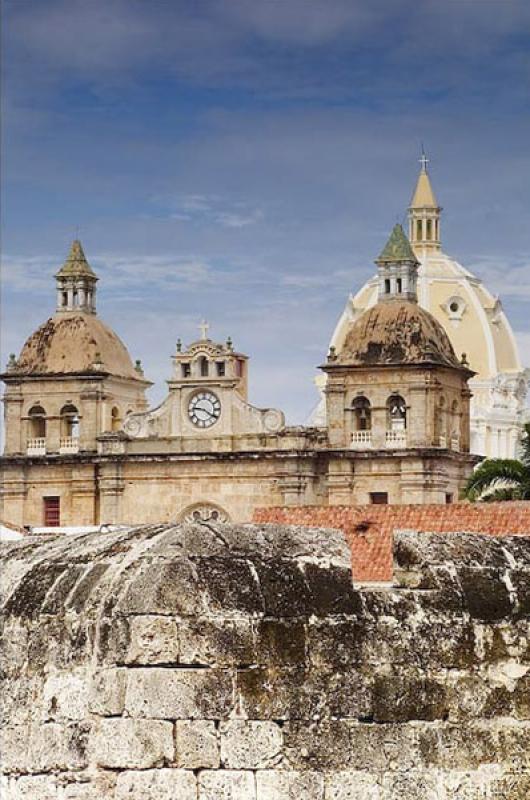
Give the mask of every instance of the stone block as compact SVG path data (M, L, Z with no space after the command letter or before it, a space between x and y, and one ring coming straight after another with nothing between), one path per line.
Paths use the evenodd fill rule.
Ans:
M114 769L147 769L159 766L174 760L173 726L170 722L154 720L111 719L102 719L91 737L90 748L92 755L98 766Z
M326 775L325 784L325 793L324 800L381 800L382 796L378 776L359 771L344 770Z
M248 664L254 662L254 641L252 625L250 620L240 619L212 619L204 618L195 620L185 620L180 625L180 660L183 665L190 664L200 664L214 666L229 666L241 664Z
M222 719L228 716L234 705L233 677L227 670L203 669L187 669L155 668L149 669L138 668L129 670L125 707L130 716L166 719Z
M263 599L253 566L250 561L231 555L226 557L212 556L207 558L199 557L194 560L197 573L207 600L208 607L211 614L220 614L223 619L231 616L252 615L263 613L264 609Z
M130 583L119 604L119 608L124 614L151 614L193 616L205 614L207 610L200 582L193 564L186 558L175 558L170 561L156 561L143 568Z
M170 617L164 616L139 615L129 618L130 639L124 663L141 665L162 664L170 664L177 663L179 659L179 629L177 621Z
M86 722L65 724L51 723L40 725L6 727L2 728L2 771L9 773L35 773L59 770L76 770L84 768L87 764L87 740L90 724Z
M303 666L306 659L306 627L303 622L295 621L272 620L268 619L256 622L255 626L256 648L256 663L266 665L288 665Z
M275 765L279 761L283 740L282 731L279 725L273 721L231 720L220 725L221 752L221 759L224 766L230 769L261 769Z
M397 798L405 798L408 800L439 800L442 796L440 786L439 776L433 773L431 774L418 772L402 773L397 773L383 775L382 784L381 800L394 800Z
M448 712L448 701L446 689L443 685L433 680L422 678L411 678L399 675L379 676L375 679L373 689L373 717L376 722L392 722L397 723L415 720L427 720L446 719Z
M115 716L123 713L125 702L125 695L127 679L127 669L123 668L109 669L97 671L92 678L90 689L89 704L90 711L101 716Z
M351 752L350 760L344 768L368 772L406 770L412 769L422 762L422 753L419 746L418 733L422 726L413 725L358 723L350 723L349 728ZM432 730L430 722L427 727Z
M227 770L204 771L199 774L199 787L198 800L256 800L256 787L254 773L249 771Z
M342 720L327 720L318 723L303 721L286 723L283 728L285 761L293 770L342 770L351 766L350 725Z
M466 608L473 619L490 622L496 622L509 617L513 611L510 593L504 579L504 574L491 568L482 568L478 569L459 567L458 572L461 583Z
M85 670L81 672L63 672L50 675L45 682L43 690L43 713L44 721L58 721L81 720L86 717L88 709L88 698L89 694L88 677Z
M118 776L114 797L115 800L197 800L197 782L193 772L180 769L173 769L161 768L156 770L134 771L121 772Z
M324 778L322 774L315 772L286 771L282 769L272 770L259 770L256 774L256 780L257 800L324 800Z
M24 776L17 779L9 779L2 783L2 790L1 795L2 800L61 800L55 777L51 775L36 775L34 776Z
M178 767L188 769L202 769L206 768L213 769L219 768L220 762L220 750L216 727L214 721L202 720L181 720L176 722L175 727L176 753L176 762Z

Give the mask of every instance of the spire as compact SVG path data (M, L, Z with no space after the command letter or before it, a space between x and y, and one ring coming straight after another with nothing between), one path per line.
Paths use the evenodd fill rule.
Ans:
M400 224L396 224L393 229L387 242L382 252L375 262L379 269L379 301L396 300L417 302L416 290L417 272L419 264L413 249Z
M87 261L80 241L76 239L72 244L67 259L59 271L55 275L57 287L57 312L76 312L95 313L95 298L97 277Z
M440 213L442 209L439 206L434 193L427 168L429 161L422 146L422 154L419 160L421 167L409 209L409 237L416 254L424 257L427 251L438 251L440 247Z

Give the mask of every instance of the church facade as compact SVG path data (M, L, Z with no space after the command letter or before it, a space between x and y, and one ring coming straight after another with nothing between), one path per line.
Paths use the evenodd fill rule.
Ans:
M378 263L378 302L349 324L340 347L332 345L321 369L327 380L325 424L304 427L287 426L281 410L256 408L247 401L248 358L230 342L211 341L204 326L201 337L187 346L178 341L166 398L157 408L148 409L144 391L149 387L139 362L133 363L123 342L96 316L96 277L77 240L56 279L57 312L27 340L18 358L12 356L3 376L6 436L2 519L21 526L69 526L170 521L196 518L241 521L250 520L257 506L343 505L365 503L446 503L456 500L477 459L470 454L469 381L474 374L465 358L457 357L443 326L417 302L418 259L401 226L395 226Z

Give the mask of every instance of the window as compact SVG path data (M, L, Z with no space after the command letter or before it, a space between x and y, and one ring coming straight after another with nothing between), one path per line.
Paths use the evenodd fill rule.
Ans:
M39 405L35 405L29 410L30 426L30 434L31 438L46 438L46 413L43 407Z
M236 373L237 377L241 377L243 376L244 366L244 362L241 358L236 361Z
M71 404L66 404L61 410L60 414L61 418L61 436L68 438L79 438L79 417L77 408Z
M220 378L221 377L225 376L225 362L217 362L216 365L217 370L217 374Z
M407 424L407 414L405 401L400 395L396 394L390 396L387 401L388 423L388 428L393 431L404 430Z
M390 279L385 279L384 284L385 293L388 294L390 294L391 288L391 284Z
M453 494L451 493L446 493L445 496L445 503L448 504L452 504L453 502Z
M422 239L422 221L418 219L416 228L417 232L417 236L416 238L420 240Z
M388 492L371 492L369 496L370 496L370 504L388 504Z
M398 293L402 293L402 279L398 277L396 282L397 284L397 291Z
M57 496L43 497L44 523L44 527L56 527L60 525L60 497Z
M62 305L66 307L68 304L68 297L67 292L62 292Z
M353 402L353 407L355 418L355 430L360 431L371 430L371 406L369 400L363 396L356 397Z
M118 407L113 407L111 411L111 431L115 432L120 430L121 424L121 420L120 413Z
M182 377L187 378L191 376L191 364L186 362L181 364L182 372Z
M427 225L426 236L427 240L432 240L432 222L429 218L429 220L427 220Z
M199 359L200 369L200 373L201 377L207 377L209 373L209 368L208 359L204 356Z

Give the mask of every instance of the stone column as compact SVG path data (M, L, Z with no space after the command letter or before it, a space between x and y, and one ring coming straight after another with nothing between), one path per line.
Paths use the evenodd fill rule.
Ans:
M114 462L110 461L101 465L98 478L97 485L99 513L95 524L119 524L121 521L121 501L124 489L124 483L122 473L122 466L120 462Z
M22 418L21 420L23 399L22 393L17 390L13 391L8 390L4 397L5 448L5 454L22 453L25 449L25 443L22 436Z

